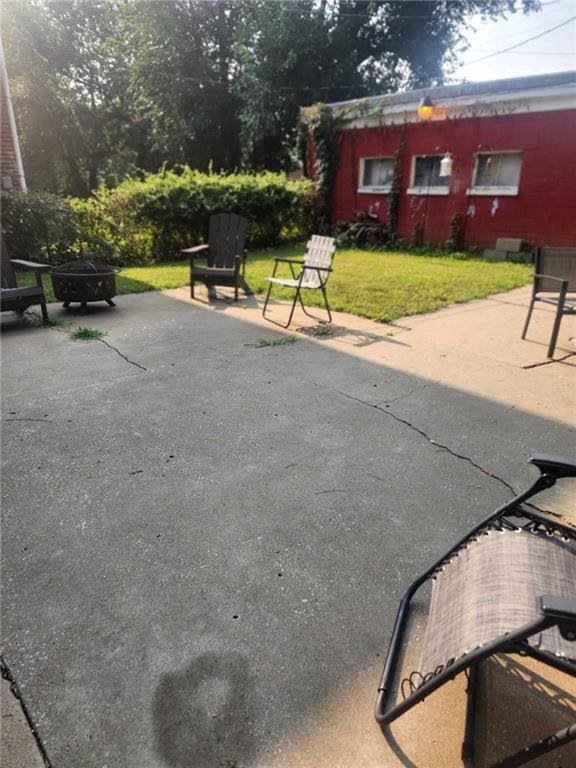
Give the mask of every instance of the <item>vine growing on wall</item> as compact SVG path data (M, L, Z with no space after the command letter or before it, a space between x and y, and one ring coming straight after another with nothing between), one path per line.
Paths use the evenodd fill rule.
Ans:
M392 182L388 197L387 221L389 236L391 240L395 240L398 223L399 213L399 205L401 192L402 176L402 166L405 144L405 136L401 135L398 146L394 155L394 165Z
M463 237L463 219L461 213L455 213L452 217L450 223L450 233L445 245L446 249L450 251L456 251L461 250Z
M329 219L329 203L339 163L339 140L340 136L337 122L334 118L330 109L320 102L302 110L301 116L302 136L312 138L315 151L315 184L319 207L319 213L323 223L327 223Z

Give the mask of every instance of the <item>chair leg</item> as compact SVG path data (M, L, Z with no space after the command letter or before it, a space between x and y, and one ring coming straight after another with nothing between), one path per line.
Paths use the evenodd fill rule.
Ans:
M190 295L191 299L193 299L195 298L194 287L194 283L192 279L191 278L190 289Z
M266 311L268 304L272 288L272 283L270 283L267 292L265 301L262 312L262 316L269 321L283 328L287 328L290 324L292 320L294 312L297 299L299 295L299 291L296 291L289 316L288 322L285 324L276 321L266 317Z
M525 339L528 328L531 318L534 306L535 300L536 300L533 295L530 303L527 317L525 323L521 338Z
M323 295L325 306L328 316L328 321L319 318L311 313L307 311L302 300L301 296L299 296L301 306L305 314L309 317L316 320L322 323L332 323L332 317L328 301L326 292L324 286L320 286Z
M330 307L328 301L327 294L324 285L322 285L321 288L328 316L328 322L331 323L332 321L332 317Z
M47 323L49 319L47 309L46 303L47 302L43 301L40 306L41 306L41 311L44 323Z
M297 288L296 290L296 294L294 297L287 324L283 327L289 327L292 321L296 305L298 298L300 298L300 292Z
M263 308L262 312L262 316L265 317L265 315L269 300L272 288L272 283L269 283L264 305Z
M467 693L467 700L465 724L465 734L461 754L464 767L469 768L474 765L475 730L476 718L477 691L478 669L478 664L471 667L469 671Z
M552 333L550 340L547 356L549 358L553 357L556 345L563 313L564 301L562 300L558 305L555 317Z

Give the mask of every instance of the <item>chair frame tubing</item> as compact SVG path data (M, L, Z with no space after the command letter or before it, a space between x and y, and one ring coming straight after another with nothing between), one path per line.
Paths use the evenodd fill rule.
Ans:
M562 318L564 314L573 314L573 310L565 311L565 306L568 289L568 281L554 276L547 275L536 273L533 277L540 279L554 280L560 284L557 299L548 298L543 296L539 298L537 288L537 282L535 282L527 316L521 338L525 339L533 311L534 305L537 301L555 306L556 310L552 332L547 353L548 358L553 357L560 328Z
M265 316L274 283L270 282L268 288L262 313L263 317L269 321L284 328L289 327L292 321L297 301L299 301L301 307L304 313L309 317L322 323L327 324L332 323L332 316L325 287L326 278L322 279L321 272L328 273L333 272L332 268L324 267L310 266L306 265L304 261L300 261L283 259L275 259L275 263L272 278L275 278L279 263L288 263L292 274L292 279L298 280L298 285L294 288L295 292L287 323L283 324ZM314 315L306 310L301 294L302 286L302 281L306 270L312 270L318 272L320 283L318 287L322 293L328 317L328 321ZM298 264L302 266L299 277L296 276L293 265Z
M572 296L575 290L576 272L576 248L567 248L540 247L536 250L535 269L531 299L521 338L525 339L532 316L535 303L539 301L557 307L547 353L547 358L553 358L560 329L561 321L563 316L576 314L576 307L573 302ZM569 267L554 265L554 261L558 256L572 260ZM558 286L557 291L550 287L550 281ZM561 256L558 252L567 251L566 256ZM554 260L550 265L550 259Z

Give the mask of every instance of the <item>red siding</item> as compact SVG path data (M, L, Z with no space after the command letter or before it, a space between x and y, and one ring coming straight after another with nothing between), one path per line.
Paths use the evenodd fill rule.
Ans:
M344 131L341 138L339 168L332 196L332 221L349 219L355 210L377 209L382 220L387 220L388 195L357 193L360 157L393 156L403 136L405 143L402 160L402 180L399 207L398 235L410 241L415 227L424 227L424 241L442 245L449 236L451 219L456 212L464 217L464 241L467 246L494 247L497 237L518 237L535 244L576 246L576 110L568 110L513 115L458 119ZM518 196L483 196L466 194L471 183L475 151L520 150L524 153ZM447 152L454 156L449 196L408 195L412 156Z

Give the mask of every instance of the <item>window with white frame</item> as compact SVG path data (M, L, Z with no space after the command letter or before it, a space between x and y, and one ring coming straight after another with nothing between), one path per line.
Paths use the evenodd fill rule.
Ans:
M491 195L495 194L502 195L517 195L518 193L522 161L522 152L514 152L480 153L476 154L471 188L468 193L478 195Z
M412 168L411 173L410 186L407 191L408 194L433 195L449 195L449 190L450 176L445 176L441 175L441 162L444 155L426 155L412 157Z
M394 174L394 159L391 157L368 157L360 159L359 180L358 192L389 192L391 188Z

